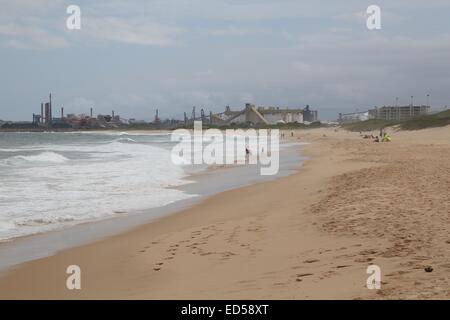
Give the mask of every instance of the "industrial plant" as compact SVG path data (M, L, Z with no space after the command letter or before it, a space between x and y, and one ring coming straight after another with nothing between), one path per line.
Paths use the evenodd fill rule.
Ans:
M50 92L48 102L42 102L40 106L40 113L38 114L33 113L32 118L32 122L19 122L3 121L0 124L0 128L5 129L28 129L32 130L75 129L90 129L113 128L117 128L129 125L130 121L123 119L113 111L109 114L100 114L94 117L93 108L90 108L89 114L81 114L77 115L73 114L65 114L64 106L60 108L59 118L54 116L54 110L52 100L52 95Z
M318 112L310 110L309 106L303 109L301 108L296 108L292 109L287 107L283 108L277 107L256 107L255 105L247 103L244 109L239 111L232 111L228 105L223 113L215 114L211 115L211 123L219 125L238 124L246 124L244 123L257 124L274 125L278 124L297 123L314 122L318 120Z
M232 111L228 105L223 113L213 113L211 110L207 115L204 109L200 109L199 115L195 106L194 106L189 117L185 111L183 120L169 119L161 120L158 108L152 122L148 122L132 118L126 119L116 114L114 110L109 114L102 114L94 115L94 109L90 107L89 114L65 114L65 110L63 106L56 111L52 101L52 94L50 93L47 102L40 103L40 113L33 113L31 122L23 122L1 121L0 128L8 130L68 130L91 129L110 129L142 126L167 129L192 126L195 121L201 121L207 125L221 126L238 125L273 125L295 123L301 124L314 122L318 121L318 112L310 109L309 104L304 108L274 107L273 106L265 107L247 103L242 110ZM58 116L54 116L57 111Z

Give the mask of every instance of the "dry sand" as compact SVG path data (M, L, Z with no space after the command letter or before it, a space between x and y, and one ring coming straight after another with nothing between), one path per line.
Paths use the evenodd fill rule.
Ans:
M63 251L51 257L22 264L0 278L0 298L77 299L82 298L175 299L383 299L450 298L450 127L422 131L393 133L393 143L376 143L363 139L356 133L323 129L296 131L293 140L313 143L302 148L309 158L299 172L291 176L221 193L206 200L196 206L122 234L84 246ZM65 286L67 265L78 264L82 271L82 290L68 291ZM382 290L367 290L366 285L368 264L381 266L382 276ZM433 272L424 272L426 266L432 266Z

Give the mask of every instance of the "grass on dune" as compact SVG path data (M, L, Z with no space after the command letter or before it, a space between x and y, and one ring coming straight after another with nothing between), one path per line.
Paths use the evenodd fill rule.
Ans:
M421 116L401 123L400 128L404 130L418 130L427 128L440 127L450 125L450 110L445 111L434 114Z

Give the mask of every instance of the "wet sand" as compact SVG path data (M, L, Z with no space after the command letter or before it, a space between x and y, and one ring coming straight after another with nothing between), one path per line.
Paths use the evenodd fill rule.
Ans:
M450 298L450 170L450 127L420 131L392 133L393 143L374 143L354 133L322 129L296 131L292 141L312 143L301 147L309 158L296 174L217 194L190 208L127 232L83 246L62 251L53 256L19 265L0 279L0 298L75 299L86 298L123 299L383 299ZM66 290L66 267L73 264L80 265L82 272L82 290ZM366 285L366 269L371 263L380 266L382 273L382 290L367 290ZM431 265L433 272L424 271Z

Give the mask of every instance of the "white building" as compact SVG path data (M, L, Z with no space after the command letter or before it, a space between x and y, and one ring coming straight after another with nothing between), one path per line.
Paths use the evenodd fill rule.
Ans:
M238 124L246 123L261 124L267 124L271 125L281 123L303 123L303 109L296 109L272 107L257 107L252 104L246 104L245 109L240 111L232 111L228 106L223 113L212 115L212 122L218 124L231 124L233 123Z
M365 111L363 112L359 112L343 114L341 112L339 115L339 122L342 123L348 123L362 121L368 120L370 117L369 111Z

